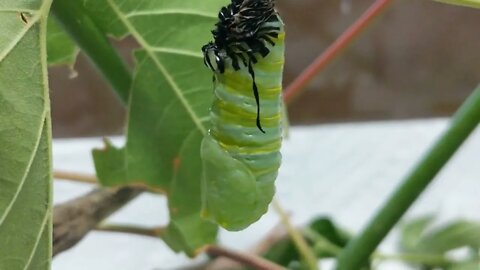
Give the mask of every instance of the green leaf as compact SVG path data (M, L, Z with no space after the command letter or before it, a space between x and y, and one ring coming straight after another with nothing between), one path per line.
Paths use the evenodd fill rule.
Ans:
M75 44L66 33L63 29L61 29L57 22L50 17L49 16L48 23L47 41L48 61L49 66L67 65L72 68L76 60L79 50Z
M401 232L401 249L418 257L442 256L445 259L435 262L425 263L421 266L438 267L443 267L440 269L479 269L477 268L469 268L475 263L479 264L478 256L469 256L459 261L452 261L447 263L447 253L458 248L468 248L474 253L478 253L480 246L480 223L460 220L440 227L432 228L433 216L426 216L414 220L404 225Z
M136 67L130 100L127 133L127 142L124 150L109 148L103 153L102 157L110 156L110 162L94 153L95 165L98 173L107 170L105 164L117 164L124 176L113 182L99 175L99 179L103 184L112 185L128 182L140 182L166 191L169 197L169 206L171 220L163 238L174 250L183 251L192 256L199 248L214 241L217 228L213 223L201 219L200 177L202 169L199 158L200 140L206 132L212 95L211 73L203 64L201 47L211 39L210 31L216 21L216 13L226 0L201 1L195 0L171 1L161 1L91 0L86 2L85 6L91 14L104 29L115 36L120 37L130 34L141 47L135 54ZM114 14L106 22L104 14ZM118 157L119 151L124 151L124 159Z
M5 0L0 3L0 23L2 30L0 37L0 202L0 269L14 270L21 269L41 270L50 268L51 254L51 134L47 73L46 38L47 21L46 20L51 1L29 0Z
M407 251L411 251L415 249L427 228L434 220L433 216L424 216L426 217L421 217L413 220L405 224L401 228L401 236L400 243L401 249Z
M470 260L463 262L453 264L452 266L447 269L449 270L479 270L480 268L480 258L477 256Z
M305 228L303 228L303 233L309 241L309 244L315 247L316 255L317 258L329 258L334 257L338 255L330 251L334 250L337 252L343 247L344 247L350 238L350 236L341 229L328 217L319 217L310 222L310 224ZM289 237L281 239L272 245L268 251L263 256L267 259L276 263L288 267L290 269L301 261L301 257L292 240ZM329 246L328 251L325 245Z
M480 248L480 224L468 221L457 221L427 233L421 238L416 249L422 251L436 253L443 253L458 248L463 247Z
M480 8L480 0L435 0L435 1L444 3L458 5L463 6L476 8Z
M126 167L121 165L125 164L125 153L124 148L118 148L112 145L108 139L104 139L105 147L104 149L94 149L92 152L95 163L97 169L96 172L99 179L102 185L106 186L110 186L132 184L126 177Z

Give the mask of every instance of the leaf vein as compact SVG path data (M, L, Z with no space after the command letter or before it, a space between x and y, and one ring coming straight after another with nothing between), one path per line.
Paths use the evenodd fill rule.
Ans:
M2 62L5 58L16 46L34 24L37 23L40 18L40 17L39 13L32 17L21 31L17 33L11 41L9 45L2 51L0 53L0 62Z
M42 234L47 226L46 227L48 219L51 213L51 211L47 210L45 213L41 226L41 229L38 234L36 239L31 253L23 270L24 270L28 269L34 256L41 238Z
M200 12L196 10L192 10L172 9L166 9L164 10L152 10L136 11L125 14L125 18L129 18L138 16L159 15L179 15L177 14L186 15L193 15L201 17L210 18L216 19L218 17L214 14L204 12Z
M196 58L203 58L203 54L200 52L196 52L188 50L179 49L163 47L157 47L153 46L155 47L150 47L152 51L156 52L160 52L165 53L182 55L195 57Z

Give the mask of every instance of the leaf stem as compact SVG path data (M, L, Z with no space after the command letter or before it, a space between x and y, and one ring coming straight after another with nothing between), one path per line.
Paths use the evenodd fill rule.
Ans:
M307 226L304 230L303 228L303 233L306 238L310 240L314 243L313 248L313 249L317 254L321 252L328 252L336 256L341 252L342 248L333 243L329 240L327 238L308 227Z
M87 174L71 172L64 171L60 171L57 170L53 172L53 174L54 179L68 180L81 183L94 184L98 185L99 183L97 178L96 176ZM166 194L163 190L151 187L143 183L131 183L127 185L124 187L129 186L127 187L142 189L142 190L157 194Z
M292 240L308 266L310 270L317 270L319 269L316 256L313 251L307 243L304 238L291 223L288 216L280 205L277 200L274 199L272 204L276 212L278 213L283 224L286 228Z
M95 23L84 8L82 6L81 1L70 1L60 0L52 2L52 10L55 18L89 58L109 83L120 99L126 105L129 97L130 88L132 81L132 76L129 70L117 52L109 42L105 34Z
M349 45L353 42L355 38L373 22L393 1L391 0L376 0L364 14L356 21L320 55L286 88L284 95L284 100L286 103L290 103L301 93L311 80L329 64Z
M381 209L377 213L359 236L350 241L347 246L341 253L338 259L337 270L356 270L368 260L368 258L391 229L425 189L437 174L471 133L477 126L480 120L480 85L463 104L451 120L450 126L405 179Z

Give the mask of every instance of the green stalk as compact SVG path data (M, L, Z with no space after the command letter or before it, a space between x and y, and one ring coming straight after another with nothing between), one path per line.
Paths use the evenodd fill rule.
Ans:
M52 5L52 11L55 18L76 42L82 50L86 54L108 82L124 104L127 104L128 100L132 77L128 68L108 40L105 33L98 27L81 4L81 1L73 0L55 0Z
M463 6L467 7L480 8L480 0L435 0L435 1L444 3L449 4Z
M450 126L406 178L376 215L358 237L349 242L347 246L339 255L338 260L337 270L357 270L368 261L368 259L382 240L424 190L437 174L476 127L480 121L480 85L464 103L456 113L451 121Z

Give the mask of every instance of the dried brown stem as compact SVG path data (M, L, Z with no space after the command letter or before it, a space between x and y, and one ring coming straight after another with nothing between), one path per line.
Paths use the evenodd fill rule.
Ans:
M118 224L101 224L94 229L98 231L112 232L127 233L134 234L151 237L160 237L164 229L165 228L160 226L158 227L148 228L144 228L135 226Z

